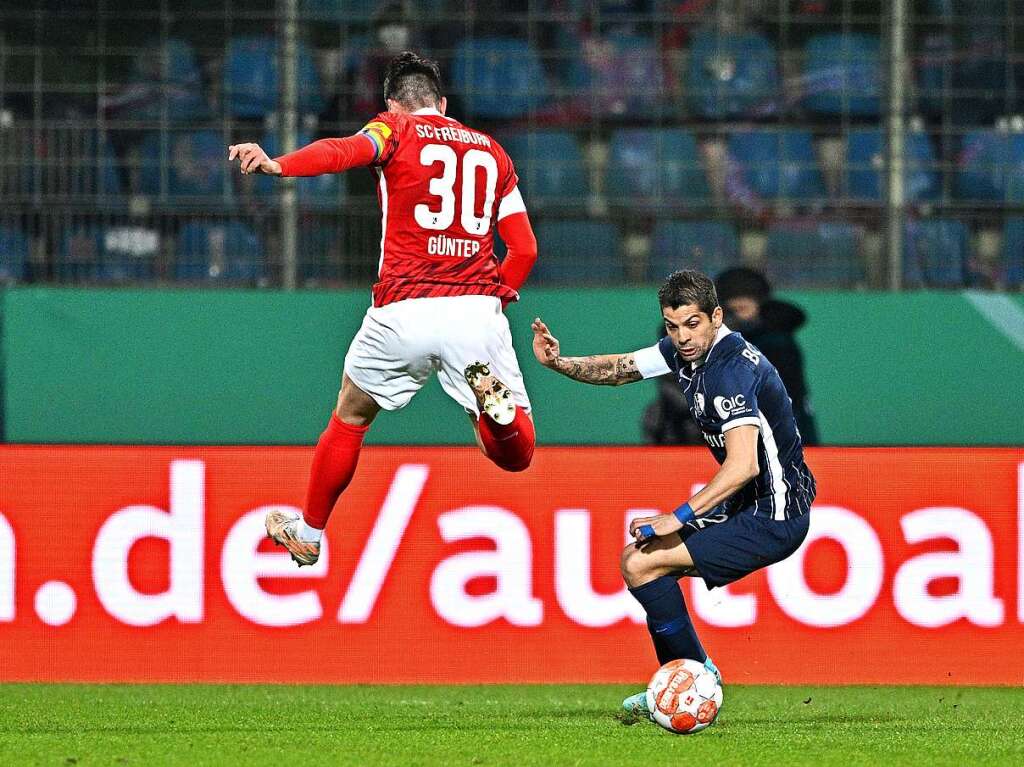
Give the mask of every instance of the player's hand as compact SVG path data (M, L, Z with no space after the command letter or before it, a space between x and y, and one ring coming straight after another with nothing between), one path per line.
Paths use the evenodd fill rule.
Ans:
M229 162L237 158L240 162L240 169L243 174L252 174L281 175L281 167L279 163L269 158L265 151L256 143L244 143L229 146Z
M638 545L648 542L657 537L661 537L676 532L681 529L683 525L673 513L655 515L654 516L637 518L631 521L629 532L635 538Z
M550 367L560 355L560 346L558 340L552 335L544 322L538 317L532 322L532 329L534 334L533 349L536 359L543 365Z

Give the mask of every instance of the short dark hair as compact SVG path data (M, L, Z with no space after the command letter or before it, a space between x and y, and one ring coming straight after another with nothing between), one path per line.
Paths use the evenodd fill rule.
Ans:
M681 306L693 304L710 317L714 310L719 304L714 283L710 278L703 274L694 270L680 270L671 274L659 290L658 294L660 306L674 309Z
M441 83L439 67L435 61L421 57L412 51L405 51L391 60L386 71L384 81L384 99L397 101L410 110L436 105L441 99Z

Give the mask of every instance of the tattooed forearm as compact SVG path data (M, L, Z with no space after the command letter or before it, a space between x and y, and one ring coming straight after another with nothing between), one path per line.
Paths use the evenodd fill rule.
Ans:
M619 385L643 380L635 361L634 354L596 355L584 357L557 357L552 366L557 371L575 380L596 385Z

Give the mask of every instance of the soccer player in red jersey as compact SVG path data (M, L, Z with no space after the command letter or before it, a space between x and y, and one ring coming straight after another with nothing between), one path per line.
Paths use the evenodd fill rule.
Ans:
M391 61L383 83L387 108L353 136L321 140L273 160L254 142L229 146L229 160L239 160L241 172L286 176L309 176L369 166L376 173L383 228L378 280L372 290L373 302L347 352L338 403L315 450L303 516L272 512L266 518L268 536L285 547L300 566L317 562L322 532L334 506L354 474L364 434L381 409L396 410L406 405L434 371L446 393L463 406L473 419L478 443L486 456L505 471L522 471L530 465L536 440L529 403L503 308L517 296L536 259L537 247L511 159L493 138L447 117L437 64L407 51ZM493 252L495 227L509 250L500 265Z

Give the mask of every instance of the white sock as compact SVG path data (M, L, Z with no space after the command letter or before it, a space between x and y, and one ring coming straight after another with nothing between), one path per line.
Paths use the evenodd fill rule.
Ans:
M320 542L324 530L312 527L306 524L305 519L300 517L297 528L297 536L300 541L309 542Z

